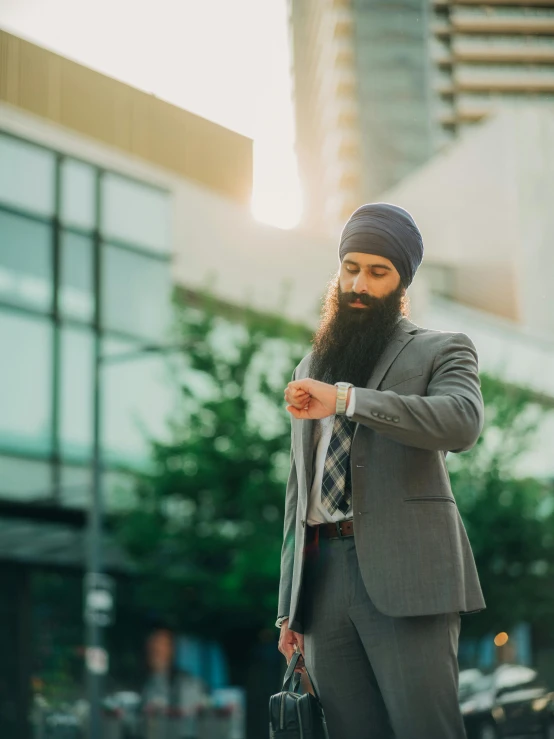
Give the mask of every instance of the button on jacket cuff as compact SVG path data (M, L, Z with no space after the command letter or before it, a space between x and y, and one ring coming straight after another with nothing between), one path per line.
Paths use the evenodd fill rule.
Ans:
M434 357L431 377L425 395L413 394L399 394L390 389L356 388L356 409L351 420L373 429L394 441L421 449L458 452L470 449L476 442L482 430L484 417L475 347L464 334L446 334L443 339L444 343Z

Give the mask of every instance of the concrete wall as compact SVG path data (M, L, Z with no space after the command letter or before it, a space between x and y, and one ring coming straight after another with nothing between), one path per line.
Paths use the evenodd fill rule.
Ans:
M554 299L553 294L554 270L554 107L547 109L521 107L513 117L514 132L517 137L515 152L518 174L520 238L515 264L519 294L520 320L522 324L554 335Z
M423 233L426 251L425 259L454 267L456 276L452 297L461 302L513 320L524 326L536 328L538 332L554 332L554 302L548 298L554 271L554 211L551 204L554 185L554 106L519 106L503 109L493 118L469 130L458 140L398 186L384 194L381 199L402 205L412 212Z
M477 257L495 263L512 260L517 250L520 238L518 211L519 200L517 162L514 153L514 131L510 116L500 116L472 129L436 156L426 165L381 196L383 200L396 203L408 209L414 216L424 236L427 259L453 265L471 262Z

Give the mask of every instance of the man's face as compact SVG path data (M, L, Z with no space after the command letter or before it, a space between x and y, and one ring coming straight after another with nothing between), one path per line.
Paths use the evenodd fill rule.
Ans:
M370 296L376 298L382 298L388 295L398 288L400 284L400 275L390 260L376 255L353 252L347 252L341 264L339 274L339 284L341 293L352 298L347 304L354 309L367 309L369 301L363 296Z
M160 629L151 634L147 642L147 653L149 666L155 672L163 672L169 670L171 666L173 657L173 637L170 631L164 629Z
M397 326L398 320L404 308L405 290L398 273L390 260L374 255L350 252L346 254L337 276L329 284L322 308L322 320L314 337L309 376L324 382L346 381L358 386L365 385L376 363L389 342Z

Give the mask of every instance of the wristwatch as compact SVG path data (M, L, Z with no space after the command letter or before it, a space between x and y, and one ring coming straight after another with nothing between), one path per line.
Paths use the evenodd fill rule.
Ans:
M279 617L276 622L275 625L277 628L281 628L283 624L283 622L289 619L289 617L287 616L282 616L284 617Z
M352 383L340 382L336 382L335 385L337 388L336 407L335 411L336 415L343 415L346 413L346 409L348 394L348 388L353 387Z

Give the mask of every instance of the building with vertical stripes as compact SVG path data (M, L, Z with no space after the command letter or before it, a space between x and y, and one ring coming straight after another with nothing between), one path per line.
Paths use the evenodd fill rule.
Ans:
M311 228L336 234L352 211L361 204L375 199L408 176L456 138L467 127L483 119L504 102L554 102L554 3L543 0L491 0L486 3L468 0L288 0L296 113L297 151L306 206L305 221Z

